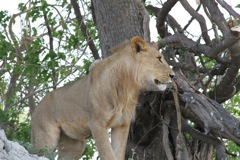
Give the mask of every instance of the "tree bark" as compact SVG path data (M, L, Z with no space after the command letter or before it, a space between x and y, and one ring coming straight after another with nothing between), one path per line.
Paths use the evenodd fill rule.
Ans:
M93 11L97 28L98 29L102 53L104 59L106 57L110 55L109 49L119 43L126 39L130 39L134 36L144 36L143 26L142 22L143 18L136 6L135 0L120 0L122 1L114 0L104 0L100 1L96 0L93 0ZM151 92L153 93L141 94L139 101L141 105L137 107L137 112L134 124L132 122L126 153L126 159L133 157L135 160L136 158L143 159L166 159L166 155L162 144L162 125L156 117L152 117L152 108L148 105L154 98L159 103L160 93L155 93Z
M127 39L131 39L134 36L143 36L143 27L141 24L143 19L138 12L136 8L135 1L133 0L100 0L102 1L97 0L93 0L93 11L100 39L100 44L102 52L102 57L105 58L110 54L109 50L110 48Z

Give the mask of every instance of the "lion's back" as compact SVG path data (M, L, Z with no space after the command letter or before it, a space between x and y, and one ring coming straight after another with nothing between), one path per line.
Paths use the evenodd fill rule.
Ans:
M87 99L88 91L89 81L87 76L81 79L53 91L47 94L41 101L38 106L33 113L32 118L34 122L34 119L40 123L42 121L52 121L62 123L60 122L65 121L69 119L69 117L74 117L75 114L78 113L78 115L86 109L83 108L85 108L88 98Z

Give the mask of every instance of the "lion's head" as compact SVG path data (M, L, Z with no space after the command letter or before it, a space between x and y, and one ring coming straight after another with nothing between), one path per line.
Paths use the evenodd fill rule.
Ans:
M130 42L132 49L133 54L135 54L136 59L138 63L137 64L137 71L135 77L137 81L144 90L149 91L164 91L171 84L173 76L175 75L173 71L165 60L163 55L157 50L157 45L153 44L146 43L141 37L133 37Z

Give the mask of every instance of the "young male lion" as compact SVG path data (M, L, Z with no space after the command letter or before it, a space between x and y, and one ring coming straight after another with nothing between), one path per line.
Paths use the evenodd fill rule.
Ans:
M141 91L164 91L171 82L174 73L154 45L146 43L141 37L133 37L130 41L126 41L113 49L114 54L107 58L96 63L92 68L89 74L83 78L71 84L58 89L46 95L34 112L32 116L32 144L37 149L46 146L51 153L56 147L59 152L59 158L72 159L79 159L84 151L86 143L86 139L91 136L95 139L96 145L100 155L101 160L123 160L124 158L126 145L130 123L134 116L139 93ZM111 128L111 144L109 140L108 129Z

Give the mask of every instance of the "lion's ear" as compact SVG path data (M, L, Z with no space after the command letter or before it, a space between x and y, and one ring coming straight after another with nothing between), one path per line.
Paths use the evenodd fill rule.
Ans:
M146 50L146 43L141 37L137 36L134 37L130 40L132 41L130 41L133 52L138 53L138 52Z

